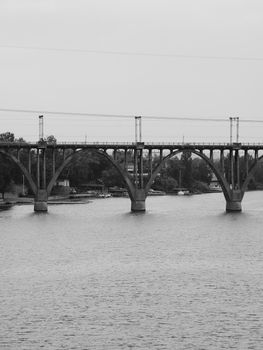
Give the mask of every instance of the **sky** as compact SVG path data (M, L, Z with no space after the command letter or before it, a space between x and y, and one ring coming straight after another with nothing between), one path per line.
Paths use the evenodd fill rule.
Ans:
M14 112L0 111L0 132L10 131L29 140L38 140L38 114L44 114L44 136L53 134L61 141L134 141L134 116L142 116L142 139L146 142L229 142L229 117L240 117L240 142L263 142L263 19L263 0L73 0L0 0L0 109L25 110L29 112ZM98 114L130 116L126 118L99 117ZM80 115L47 114L43 111L75 113ZM242 120L262 120L262 123L243 123ZM220 122L197 120L201 118L225 120ZM186 118L183 120L168 120L163 117ZM147 119L147 116L156 116L160 119Z

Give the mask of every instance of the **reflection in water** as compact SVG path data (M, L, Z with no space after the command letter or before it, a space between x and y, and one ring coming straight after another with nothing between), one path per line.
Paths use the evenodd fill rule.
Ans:
M263 198L259 192L246 194L243 213L238 215L224 214L225 203L222 194L216 194L187 197L154 197L147 199L147 212L143 215L130 214L130 201L124 198L99 200L83 205L66 205L50 206L48 215L34 215L31 206L14 207L10 212L0 212L0 263L1 285L0 292L1 302L0 349L7 349L215 349L261 349L263 342L262 334L263 322L262 294L263 254L262 224Z

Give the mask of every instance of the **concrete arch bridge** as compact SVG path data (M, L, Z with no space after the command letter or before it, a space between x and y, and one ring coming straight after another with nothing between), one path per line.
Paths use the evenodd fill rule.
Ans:
M212 170L221 186L226 202L226 211L242 211L241 203L248 184L253 176L262 157L260 153L263 149L263 144L220 143L216 144L211 143L146 143L140 142L130 143L51 143L41 140L35 143L17 142L0 142L0 154L11 160L21 169L35 197L34 211L48 211L47 201L52 189L64 168L72 162L76 154L93 152L107 159L116 169L122 177L128 191L131 202L131 211L145 211L145 200L156 177L167 160L180 153L189 152L203 159ZM244 160L245 170L241 172L240 167L240 157ZM228 158L228 174L225 173L225 163ZM132 166L132 173L127 169ZM49 154L49 162L46 161Z

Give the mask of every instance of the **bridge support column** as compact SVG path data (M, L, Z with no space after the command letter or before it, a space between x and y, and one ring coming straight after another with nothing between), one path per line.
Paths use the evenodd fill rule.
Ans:
M242 211L242 207L241 204L242 198L241 191L239 190L233 190L231 194L231 199L226 201L226 211L229 212L238 212Z
M131 199L131 211L136 212L144 212L145 210L145 201L146 197L144 189L136 189L134 199Z
M37 212L47 212L48 210L47 199L48 201L48 195L46 190L43 190L39 189L35 197L34 206L34 211Z

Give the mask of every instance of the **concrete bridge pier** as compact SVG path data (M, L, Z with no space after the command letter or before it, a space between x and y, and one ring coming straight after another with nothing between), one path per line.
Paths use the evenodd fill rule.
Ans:
M226 200L226 211L229 212L240 212L242 211L242 207L241 203L242 199L242 194L240 190L232 190L231 195L231 196L230 200Z
M131 199L131 211L134 212L145 212L145 203L146 197L144 189L137 189L136 188L134 197L135 198Z
M46 190L39 189L36 194L34 204L34 211L37 212L47 212L48 210L47 199L48 201L48 195Z

